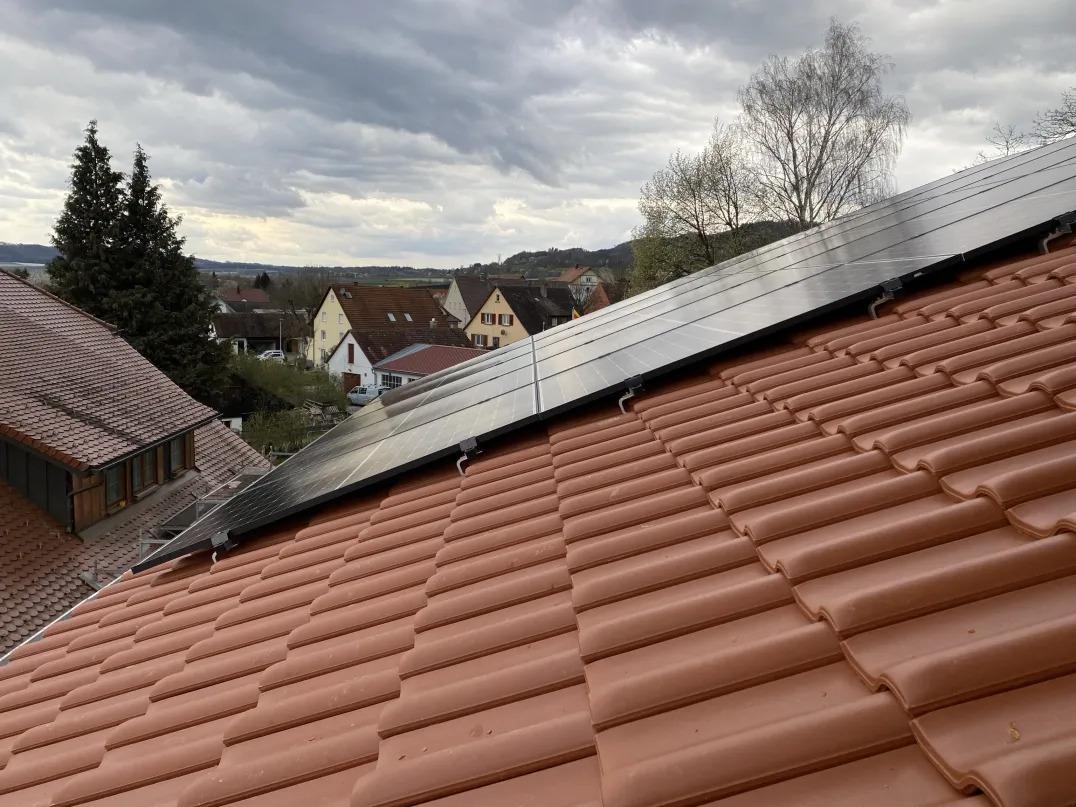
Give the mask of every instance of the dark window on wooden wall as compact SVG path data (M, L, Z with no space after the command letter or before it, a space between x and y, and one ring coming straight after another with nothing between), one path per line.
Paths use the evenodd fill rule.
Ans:
M106 504L110 507L115 506L123 501L125 497L125 464L118 464L104 470L106 494Z

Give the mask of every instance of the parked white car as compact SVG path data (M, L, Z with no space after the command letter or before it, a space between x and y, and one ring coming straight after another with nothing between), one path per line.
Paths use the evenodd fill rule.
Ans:
M357 406L361 406L374 400L388 388L371 385L357 385L347 393L347 397L350 403Z
M285 359L285 355L283 351L279 350L267 350L258 355L259 360L266 361L274 361L283 362Z

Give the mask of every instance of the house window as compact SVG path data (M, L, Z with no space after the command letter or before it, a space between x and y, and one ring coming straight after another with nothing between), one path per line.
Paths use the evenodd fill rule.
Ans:
M106 503L109 508L116 506L122 503L124 498L124 476L122 464L117 464L104 470L105 479L106 497Z
M323 311L321 313L321 320L324 324L327 320L327 312Z
M492 313L483 313L481 316L481 320L482 324L487 325L491 325L495 324L495 315Z
M404 315L405 320L409 322L413 322L412 316L408 313L405 312Z
M348 342L347 347L347 364L353 364L355 360L354 348L354 344Z
M132 488L135 493L142 491L157 483L156 472L156 450L152 449L138 455L131 460L132 474Z
M326 331L321 329L320 333L320 337L322 341L326 341Z
M185 438L181 436L171 440L169 444L169 473L173 477L186 468L185 451Z
M514 315L510 314L499 314L499 324L503 326L510 326L514 324Z
M500 348L500 336L493 336L492 339L492 345L491 343L492 348Z
M388 313L387 314L388 320L392 322L396 322L396 318L394 314L390 312Z
M342 324L343 320L343 316L340 312L337 315L337 323L338 325Z
M476 347L485 347L487 344L487 338L485 334L481 334L475 333L473 336L473 340Z
M403 385L403 380L400 375L392 374L382 374L382 385L390 389L397 388Z
M498 301L498 304L501 300L501 298L499 294L498 293L495 297L497 303Z

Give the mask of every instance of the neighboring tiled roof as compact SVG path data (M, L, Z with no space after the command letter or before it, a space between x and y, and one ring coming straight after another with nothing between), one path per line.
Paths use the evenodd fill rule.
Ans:
M471 344L464 331L458 328L439 327L434 329L426 328L401 328L393 329L352 331L351 335L372 364L376 363L411 345L420 343L437 344L465 347ZM346 335L332 352L336 352L346 339Z
M238 302L242 302L262 304L268 304L272 302L266 290L248 287L242 288L232 285L225 285L218 289L216 293L218 298L228 303Z
M213 324L216 335L221 338L276 339L281 333L285 339L299 337L309 334L310 329L304 317L297 316L284 312L237 312L235 313L216 313L213 317Z
M377 369L420 375L427 375L479 356L485 355L488 351L480 349L438 345L412 345L416 349L406 348L375 364Z
M573 299L566 284L550 284L519 286L498 286L497 290L510 307L527 333L532 335L552 327L551 317L572 317Z
M495 285L525 285L527 281L522 278L504 277L489 277L461 274L454 278L467 310L471 318L485 302Z
M624 298L624 284L601 281L594 288L587 299L583 313L593 313Z
M0 656L90 595L93 589L79 576L85 573L105 584L137 562L139 537L169 519L197 498L231 478L239 468L249 466L268 467L266 460L221 422L215 420L195 430L198 473L188 473L133 508L108 520L107 530L91 530L96 535L86 541L70 533L5 483L0 480Z
M594 268L586 266L576 266L565 270L558 276L557 280L566 283L571 283L577 280L582 276Z
M100 466L213 417L213 410L192 399L102 322L19 279L0 270L0 435L26 444L61 463L78 468Z
M426 289L419 287L375 287L357 284L335 284L331 287L345 315L352 330L408 328L428 328L432 319L442 326L459 324L456 318L446 312ZM411 322L405 318L404 313L411 315ZM395 318L395 322L389 319L390 312Z
M127 578L86 603L0 671L0 805L407 805L787 805L1060 805L1073 803L1076 732L1076 317L1076 249L1010 264L882 309L883 316L824 325L690 371L633 399L625 415L608 399L487 448L460 476L450 462L408 474L390 488L320 507L308 520L283 522L215 561L205 553Z

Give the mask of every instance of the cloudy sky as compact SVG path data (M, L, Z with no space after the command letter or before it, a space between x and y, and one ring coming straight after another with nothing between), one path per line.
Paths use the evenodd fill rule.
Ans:
M733 118L737 88L769 53L794 54L821 42L829 15L857 22L894 64L887 89L904 96L914 118L897 169L897 185L904 190L971 162L995 119L1027 126L1038 110L1057 104L1064 89L1076 85L1076 33L1070 2L949 2L754 0L548 0L366 1L288 3L263 0L24 0L0 0L0 241L45 243L63 197L71 155L89 118L98 118L102 138L125 170L136 141L144 144L171 208L183 214L189 249L202 257L295 264L399 263L443 268L549 246L601 248L623 241L637 220L637 189L676 147L699 148L716 117Z

